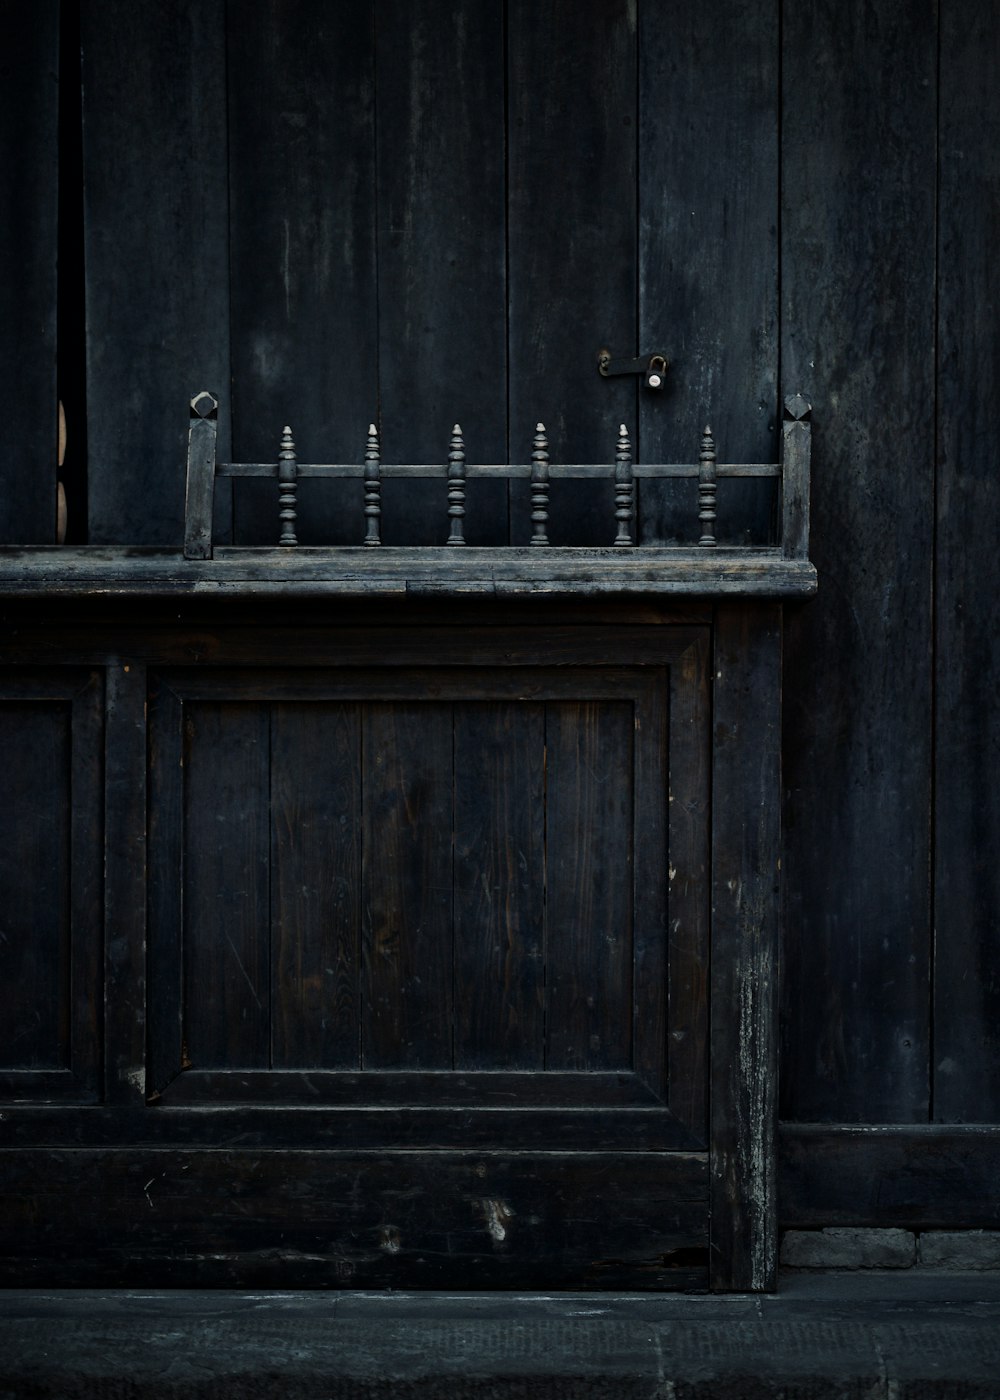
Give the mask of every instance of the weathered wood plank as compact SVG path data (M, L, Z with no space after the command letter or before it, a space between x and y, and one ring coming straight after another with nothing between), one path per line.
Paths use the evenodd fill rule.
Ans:
M278 1069L296 1067L360 1067L359 996L361 899L361 707L355 704L286 703L273 706L271 721L271 910L272 1064Z
M498 0L481 0L472 12L458 0L426 0L417 7L405 0L380 0L376 7L379 418L385 459L446 463L451 426L462 424L472 460L498 462L506 459L505 149L504 130L503 4ZM397 482L383 491L383 537L387 542L442 543L448 534L447 497L442 485ZM468 492L466 532L470 544L501 543L507 535L506 486L482 482Z
M4 757L3 801L0 805L0 906L3 910L3 936L0 942L0 1064L6 1070L70 1069L70 1021L71 900L70 895L71 714L69 696L32 699L6 695L0 701L0 750Z
M133 1106L144 1102L146 1090L146 885L147 870L146 765L146 721L147 683L145 666L127 653L108 656L105 675L104 830L104 902L105 960L103 1013L105 1098L107 1103Z
M719 0L707 7L697 0L671 5L669 20L656 4L639 7L639 350L662 350L672 361L662 390L639 392L638 448L641 461L690 460L705 424L710 423L724 459L767 460L775 451L780 413L778 386L778 142L780 87L780 0L747 5L740 0ZM697 540L697 496L692 486L643 482L640 489L640 540ZM773 492L763 483L724 482L719 485L717 534L720 541L767 540Z
M261 704L204 701L184 706L183 987L184 1058L195 1068L265 1068L269 1066L271 1011L270 1001L269 794L269 711Z
M13 1284L108 1284L272 1286L447 1287L529 1288L537 1287L666 1289L704 1285L706 1160L703 1154L588 1154L581 1159L558 1153L390 1154L126 1150L114 1151L8 1151L0 1154L0 1277ZM81 1246L72 1262L63 1257L69 1229Z
M787 936L785 951L782 1116L789 1119L916 1122L927 1118L929 1073L931 686L931 579L933 532L935 214L937 23L934 0L892 0L876 9L785 4L782 147L782 380L815 405L811 553L824 583L814 604L788 614L785 712Z
M363 878L362 1063L369 1068L451 1069L453 1061L452 829L453 735L451 704L401 703L373 703L366 708L363 725Z
M82 6L85 210L87 249L87 342L89 538L94 542L165 544L183 540L184 468L189 396L203 388L218 391L228 383L229 299L224 0L180 0L137 7L128 0Z
M544 902L545 880L544 821L544 705L517 701L455 705L455 868L454 897L455 981L455 1064L458 1069L542 1069L544 1062Z
M962 1128L933 1125L896 1126L810 1125L784 1124L779 1133L779 1198L782 1227L864 1226L921 1229L1000 1229L1000 1204L996 1187L1000 1174L1000 1128L983 1126Z
M711 867L711 647L707 631L695 639L671 668L669 700L669 843L667 925L669 931L667 1045L668 1101L673 1111L696 1132L707 1132L709 1027L707 989L709 980L711 900L709 874Z
M508 70L510 77L508 125L509 395L510 456L526 461L537 421L545 423L553 462L613 462L618 423L635 426L637 382L630 377L600 379L597 354L605 346L617 354L633 353L636 335L636 0L612 0L588 10L585 22L568 22L564 8L514 0L508 7ZM552 483L549 535L553 544L610 544L616 534L611 483ZM526 545L531 533L529 486L521 481L511 487L511 540Z
M714 651L712 834L711 1091L712 1200L710 1269L715 1288L761 1290L774 1288L777 1261L775 1140L777 1113L777 1048L781 760L781 609L733 605L717 609Z
M372 0L346 0L321 8L307 0L276 5L270 0L248 0L227 16L230 169L234 458L275 462L282 425L290 422L300 452L310 460L361 461L368 421L377 412L378 318L375 254L374 11ZM303 483L299 500L299 538L303 543L360 544L364 533L361 483ZM235 484L235 537L239 544L278 542L278 497L275 483Z
M938 291L938 438L935 641L935 925L933 1117L942 1121L996 1121L1000 1116L1000 882L1000 796L995 778L1000 769L1000 628L995 565L1000 492L996 471L1000 442L996 408L1000 379L1000 352L996 332L998 289L996 237L1000 222L1000 121L993 78L1000 63L1000 11L984 0L965 0L942 7Z
M0 423L4 424L0 465L0 542L49 544L56 540L57 384L56 378L59 79L59 0L41 0L30 6L7 4L0 11L0 46L4 69L0 92L0 205L4 210L5 272L0 281Z
M634 825L633 706L625 702L570 700L546 704L546 899L545 922L546 1069L601 1070L630 1066L632 1056L632 1006Z

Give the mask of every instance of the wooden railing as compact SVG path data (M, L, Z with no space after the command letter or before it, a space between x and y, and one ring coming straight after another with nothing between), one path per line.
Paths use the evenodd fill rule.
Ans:
M701 550L716 549L717 482L729 478L772 478L780 488L780 545L759 552L804 561L808 553L809 491L811 443L810 406L799 394L785 400L780 463L720 464L711 427L705 427L696 463L652 464L634 462L629 434L624 424L619 429L613 461L581 464L553 463L544 424L537 423L530 463L491 465L468 463L462 430L456 423L445 460L436 465L384 464L377 427L370 425L362 460L354 463L320 464L299 462L290 427L284 428L274 463L219 462L216 458L218 400L206 391L192 399L187 470L184 556L192 561L213 559L212 523L215 483L218 478L269 478L276 481L275 516L275 549L292 551L298 547L298 481L319 478L358 480L358 547L381 548L382 484L400 479L442 480L442 534L448 528L443 544L425 549L466 547L464 528L467 482L478 479L530 480L530 548L549 548L549 486L552 480L610 478L614 483L614 504L608 520L608 546L662 557L671 547L638 545L633 538L637 491L642 480L698 479L697 515L693 515L691 545ZM329 552L335 555L356 546L335 546ZM496 552L509 554L509 547L498 546Z

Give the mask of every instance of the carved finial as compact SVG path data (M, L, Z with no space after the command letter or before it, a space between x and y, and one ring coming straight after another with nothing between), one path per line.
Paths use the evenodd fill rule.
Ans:
M295 449L290 427L286 425L282 433L278 461L279 503L280 534L279 545L285 547L297 546L296 526L297 464Z
M717 481L716 474L716 451L711 427L706 425L701 440L699 458L699 483L698 487L699 509L699 519L701 530L699 545L706 548L716 548L715 529Z
M785 413L791 420L801 420L809 416L813 406L799 393L785 398L784 403Z
M533 443L531 474L531 507L532 533L529 545L541 547L549 545L548 533L549 463L548 441L544 424L539 422L536 427Z
M632 547L631 522L634 515L634 479L630 438L625 424L620 424L617 444L615 474L615 514L617 522L617 533L613 544L617 547Z
M214 395L207 391L202 391L191 400L190 406L193 415L202 418L211 418L217 416L218 400Z
M452 429L451 445L448 457L449 466L448 489L448 513L450 520L450 532L447 541L448 545L461 546L466 543L463 532L464 526L463 520L465 512L465 458L464 443L460 426L456 423Z
M380 442L376 425L372 422L369 426L365 458L364 495L364 512L366 519L366 533L364 541L365 546L380 547L381 485L380 475L381 463Z

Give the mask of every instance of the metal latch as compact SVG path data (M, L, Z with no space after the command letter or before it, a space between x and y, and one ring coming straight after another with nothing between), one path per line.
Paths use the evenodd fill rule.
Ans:
M598 369L602 376L606 377L622 375L643 375L646 387L655 390L662 388L669 365L669 361L663 354L657 353L648 354L632 359L613 359L610 350L600 349L598 356Z

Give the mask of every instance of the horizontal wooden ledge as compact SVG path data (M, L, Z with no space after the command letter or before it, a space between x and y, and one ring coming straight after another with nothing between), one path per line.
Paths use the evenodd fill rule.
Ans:
M205 596L472 597L652 595L679 597L734 597L808 598L817 591L816 569L807 559L785 558L779 549L670 547L576 548L377 547L282 548L218 547L212 560L184 559L181 550L156 548L24 546L0 548L0 596L66 597L139 596Z
M549 463L548 479L615 479L616 465L612 462L575 464ZM447 464L393 464L381 463L378 475L381 480L397 478L416 479L448 479L451 469ZM326 464L296 463L296 478L365 479L366 464ZM670 464L636 464L631 465L633 478L662 480L698 478L700 469L698 463ZM531 464L479 464L465 463L463 474L465 479L531 479ZM781 463L759 463L735 464L719 463L714 470L717 478L776 478L782 475ZM277 463L251 463L219 462L216 467L216 476L231 478L278 478Z

